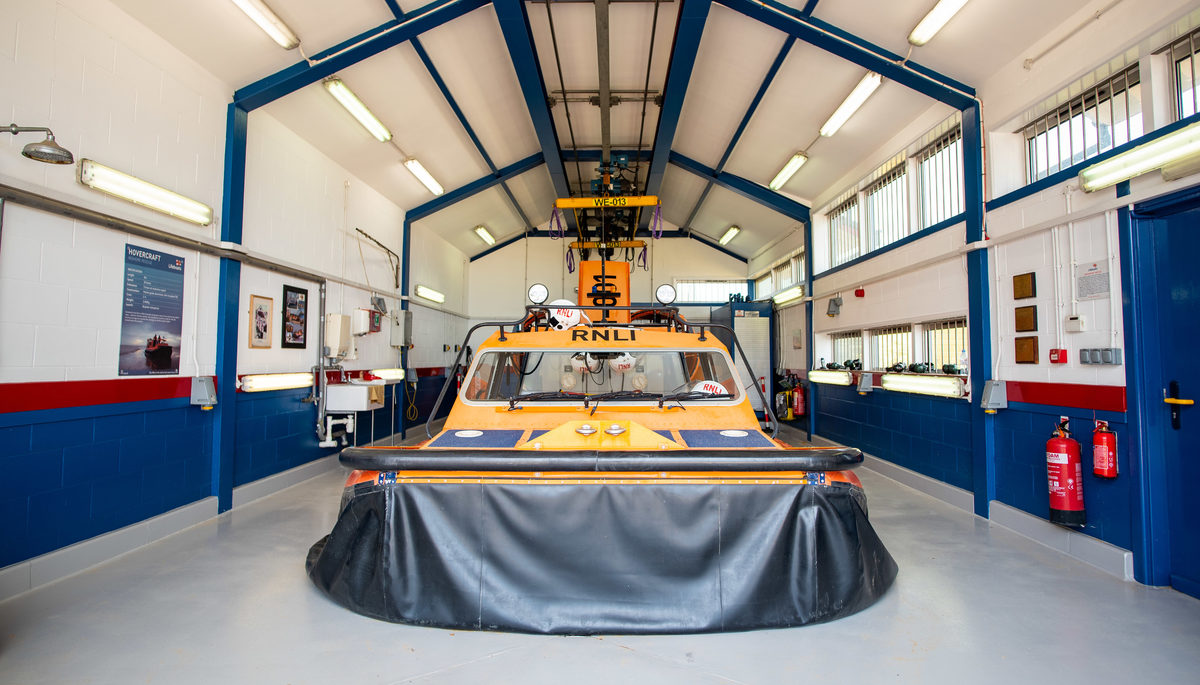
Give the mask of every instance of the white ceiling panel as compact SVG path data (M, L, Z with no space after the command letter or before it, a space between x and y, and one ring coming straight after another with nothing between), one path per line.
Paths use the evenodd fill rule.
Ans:
M524 231L520 217L513 211L511 203L498 186L477 194L418 221L414 224L430 230L467 255L474 255L489 248L474 232L474 227L481 224L486 226L498 242Z
M550 217L553 204L556 198L549 173L543 165L510 180L507 185L532 224L536 227L548 221Z
M704 31L672 149L711 167L717 164L738 125L784 42L784 35L760 23L714 4Z
M693 223L693 230L717 241L731 225L737 225L743 230L725 248L748 258L770 243L804 225L738 194L720 187L714 187L706 199Z
M698 176L674 166L668 166L663 181L659 196L663 209L664 219L681 228L691 228L686 225L686 221L696 203L700 198L707 184L705 180Z
M423 35L420 39L432 62L492 161L499 169L541 150L530 117L493 8L488 5L444 26ZM463 35L471 35L471 50L463 50Z

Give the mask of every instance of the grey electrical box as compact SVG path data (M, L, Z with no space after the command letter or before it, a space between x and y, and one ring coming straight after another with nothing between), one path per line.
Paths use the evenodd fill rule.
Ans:
M1123 356L1121 348L1081 348L1079 352L1080 363L1094 365L1119 365L1123 363Z
M192 377L190 404L200 406L204 409L211 409L213 405L217 404L217 399L214 380L212 377Z
M998 409L1003 409L1008 407L1007 399L1006 382L1002 380L987 380L984 386L981 399L981 408L989 412L993 412Z
M411 344L411 338L412 312L408 310L395 311L391 319L390 344L393 348L407 349Z

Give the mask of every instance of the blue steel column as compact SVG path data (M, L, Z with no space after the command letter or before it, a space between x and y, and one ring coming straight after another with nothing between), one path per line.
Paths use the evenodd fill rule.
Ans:
M1151 222L1134 220L1128 207L1118 209L1118 227L1120 255L1128 412L1131 464L1129 469L1135 501L1133 536L1134 570L1135 579L1148 585L1163 586L1170 584L1170 550L1167 536L1169 529L1166 492L1163 487L1168 478L1163 444L1153 438L1165 429L1165 414L1159 405L1153 405L1164 387L1159 352L1160 321L1153 228Z
M400 307L402 312L409 309L410 263L410 245L412 220L407 212L403 224L401 258L401 296ZM399 412L400 420L400 432L402 441L406 438L407 420L403 409ZM405 368L405 374L409 372L408 364L409 352L407 348L401 348L401 368ZM414 378L408 378L406 374L404 382L411 385L411 390L414 394L413 400L415 404L416 385L417 381L414 369ZM411 337L411 329L406 333Z
M989 502L995 498L995 433L994 416L984 412L980 405L984 385L992 376L990 287L987 250L978 249L967 253L969 343L970 347L969 359L971 386L972 472L975 514L985 518L989 516ZM982 155L982 122L979 104L962 109L962 126L966 219L966 240L968 244L984 239L984 197Z
M814 348L815 334L813 329L814 321L813 317L814 307L812 298L814 281L813 276L814 270L812 224L810 220L804 224L805 236L804 240L805 260L805 287L804 294L806 298L805 306L806 328L806 351L805 355L806 367L805 387L807 419L807 438L811 442L813 434L816 430L816 395L812 383L807 380L807 370L813 369L814 359Z
M218 497L218 512L225 512L232 508L232 499L237 422L237 404L236 382L238 343L238 319L240 291L240 261L222 257L219 266L216 349L217 403L213 409L212 470L211 493ZM221 240L239 244L242 240L248 112L234 103L228 105L224 168L224 183L221 218Z

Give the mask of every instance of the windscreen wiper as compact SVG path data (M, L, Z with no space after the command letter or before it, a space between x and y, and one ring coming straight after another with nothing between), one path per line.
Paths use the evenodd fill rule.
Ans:
M659 393L649 393L638 390L619 390L587 396L584 401L584 407L587 408L590 403L594 402L590 414L594 414L601 400L616 399L628 399L651 400L658 399L663 396Z
M727 393L719 394L715 394L699 391L686 391L665 395L660 397L658 407L662 408L666 402L674 401L679 402L686 400L717 399L728 399L735 396ZM681 408L684 405L680 404Z
M532 401L554 399L579 400L587 398L581 393L572 393L560 390L555 391L548 391L524 393L508 397L509 407L510 411L516 408L516 403L524 401Z

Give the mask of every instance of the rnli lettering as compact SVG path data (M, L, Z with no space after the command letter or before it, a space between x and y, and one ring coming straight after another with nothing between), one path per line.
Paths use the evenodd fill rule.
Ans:
M608 342L636 342L636 330L616 328L611 329L603 328L576 328L571 331L572 335L571 339L573 343L578 341L587 342L603 341Z
M591 290L586 296L593 305L601 307L616 306L621 298L621 292L617 289L616 280L616 276L612 274L597 274L593 276L594 284Z

